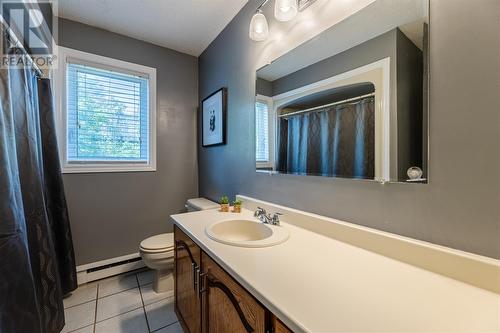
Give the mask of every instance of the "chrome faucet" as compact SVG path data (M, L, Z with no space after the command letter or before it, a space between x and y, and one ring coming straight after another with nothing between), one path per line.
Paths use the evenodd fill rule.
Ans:
M274 225L279 226L280 224L280 215L284 215L280 213L276 213L272 216L269 214L267 214L266 210L260 207L257 207L257 209L254 213L254 216L258 218L262 223Z
M254 217L256 217L260 219L260 217L264 215L264 217L267 213L266 210L260 207L257 207L257 209L254 213Z

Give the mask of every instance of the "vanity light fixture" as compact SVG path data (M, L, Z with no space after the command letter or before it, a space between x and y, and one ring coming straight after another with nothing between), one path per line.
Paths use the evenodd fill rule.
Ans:
M250 25L249 38L255 41L263 41L268 38L269 30L267 20L263 13L261 9L259 8L252 18Z
M292 20L298 13L298 12L303 10L317 0L275 0L274 17L275 15L276 20L284 22ZM258 7L255 14L254 14L250 23L249 34L250 39L260 42L267 39L269 32L268 23L266 18L261 9L269 0L264 0Z
M297 14L298 12L298 5L297 0L275 0L275 9L274 14L276 19L283 22L292 20Z

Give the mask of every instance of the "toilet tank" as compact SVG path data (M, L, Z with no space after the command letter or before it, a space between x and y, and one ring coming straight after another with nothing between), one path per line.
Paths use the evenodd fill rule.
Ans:
M219 204L209 200L205 198L191 198L193 199L188 199L185 205L187 212L191 212L204 210L215 209L219 207Z

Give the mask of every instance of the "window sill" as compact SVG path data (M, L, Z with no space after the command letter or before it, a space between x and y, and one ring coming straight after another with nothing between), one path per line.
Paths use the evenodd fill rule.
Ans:
M256 168L273 168L273 163L269 162L256 162Z
M65 174L90 173L113 173L136 172L156 172L156 165L64 165L62 168L62 173Z

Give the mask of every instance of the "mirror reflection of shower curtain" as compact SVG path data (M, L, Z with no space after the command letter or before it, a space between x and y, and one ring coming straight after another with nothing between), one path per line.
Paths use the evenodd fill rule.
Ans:
M353 178L373 179L375 175L375 128L374 97L369 97L355 103L349 103L328 107L311 112L294 115L286 118L281 118L279 122L278 143L277 170L284 173L317 175Z

